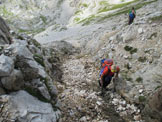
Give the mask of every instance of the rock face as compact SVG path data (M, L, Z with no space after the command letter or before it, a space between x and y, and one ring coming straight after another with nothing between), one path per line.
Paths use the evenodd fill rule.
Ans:
M11 122L15 121L22 122L30 122L28 121L35 122L56 122L59 118L60 114L59 109L55 108L57 101L57 90L51 75L53 71L52 66L48 61L49 59L43 53L43 49L37 41L28 36L24 35L19 35L15 33L13 36L13 43L8 46L9 40L8 40L9 32L8 28L5 23L5 22L0 20L0 29L3 33L3 37L0 41L1 42L3 41L0 52L0 96L0 121L6 121ZM51 55L52 58L52 52Z
M25 36L17 36L20 38L15 38L13 44L0 47L0 53L13 62L6 71L4 67L8 67L3 61L1 67L2 76L0 76L0 94L8 94L18 90L25 90L40 101L47 102L53 106L56 106L57 98L57 91L55 86L53 83L53 78L65 84L58 85L61 93L60 98L63 103L62 109L65 115L62 120L63 122L68 121L108 121L110 117L106 112L111 109L111 104L115 105L115 113L119 113L122 117L126 118L130 116L134 121L141 121L140 109L143 109L145 104L144 115L149 118L143 118L149 121L161 121L161 101L161 94L160 92L156 93L154 97L149 100L149 95L157 89L161 87L162 82L161 77L162 67L161 62L162 64L162 28L161 19L162 11L161 0L154 1L146 0L123 7L118 10L113 11L113 15L111 12L105 12L105 3L99 0L95 0L94 4L97 8L96 10L104 11L98 16L94 15L94 13L86 18L83 23L81 22L83 18L75 18L73 19L82 23L74 27L65 26L66 22L70 22L68 18L71 17L71 10L67 16L64 16L66 12L60 13L60 9L71 8L66 0L64 1L59 0L46 2L46 0L38 1L40 0L33 1L34 5L30 5L30 1L26 1L26 5L23 0L13 0L9 2L4 1L4 3L9 11L10 13L13 8L12 4L16 1L18 10L22 9L20 16L25 18L21 21L17 21L19 18L12 21L20 30L22 32L26 31L32 34L38 33L44 30L44 28L50 26L43 32L35 36L35 39L39 40L42 44L50 42L50 43L46 45L54 47L54 49L48 47L45 49L32 39ZM107 98L98 97L98 90L97 81L99 72L100 62L102 58L114 58L114 63L120 66L121 70L119 79L114 79L114 87L116 91L120 96L115 93L107 92L105 93L112 98ZM127 12L131 6L137 6L137 16L132 25L127 25L127 16L120 13ZM77 0L76 5L73 0L72 1L70 6L78 6L81 8L75 13L75 17L86 14L82 11L82 7L86 13L89 5L85 0L83 5ZM80 47L81 51L76 55L72 56L75 51L74 47ZM59 24L55 24L55 20L58 21L62 18L67 17L65 23L60 21ZM61 58L67 54L67 59L59 64ZM93 22L93 24L89 26L81 26L81 24L86 24ZM45 15L50 11L51 17ZM59 10L52 12L53 9L59 8ZM101 9L99 8L98 4L103 5ZM36 11L41 9L43 10L37 13ZM14 15L18 12L12 11ZM49 3L50 6L45 7ZM106 9L108 9L106 3ZM136 105L139 105L139 109ZM109 87L111 90L111 85Z
M0 76L3 77L1 76L5 77L3 76L9 76L12 71L13 71L14 67L14 62L11 58L4 55L1 55L0 58Z
M153 122L158 122L162 121L162 89L157 90L154 94L153 92L152 96L149 98L148 102L145 107L143 111L144 117L147 122L151 122L155 121Z
M18 91L20 92L15 92L9 95L4 95L0 96L0 101L1 105L0 110L1 110L0 117L0 121L17 122L52 122L56 122L59 117L59 111L54 111L51 105L52 104L42 102L37 99L36 98L32 96L28 93L24 91Z
M7 44L11 43L11 37L9 32L10 30L5 21L0 17L0 44Z

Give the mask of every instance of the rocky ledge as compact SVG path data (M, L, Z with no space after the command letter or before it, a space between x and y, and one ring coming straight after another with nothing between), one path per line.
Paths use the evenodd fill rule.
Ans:
M52 62L50 63L52 56L45 56L47 51L49 55L54 53L49 53L50 49L43 49L37 41L27 36L23 35L19 35L14 33L10 34L10 31L4 20L0 18L0 47L0 121L7 122L25 122L29 121L36 122L54 122L59 119L60 113L57 98L57 90L54 84L54 81L52 76L54 72L53 71ZM12 44L8 44L11 42L11 36L12 38Z

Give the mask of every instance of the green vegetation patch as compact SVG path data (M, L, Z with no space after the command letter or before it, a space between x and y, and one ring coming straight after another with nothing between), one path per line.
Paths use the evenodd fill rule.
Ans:
M123 78L127 81L133 81L133 80L129 75L128 77L128 72L126 71L124 72L121 73L121 74Z
M127 51L130 51L134 48L130 46L126 46L123 48Z
M88 4L84 3L80 3L79 5L79 9L80 7L84 7L87 8L88 6Z
M49 103L50 101L45 98L40 92L40 91L34 88L32 88L28 86L26 86L24 90L26 91L33 96L37 98L41 101Z
M123 6L124 7L123 8L116 12L111 14L106 15L106 16L102 17L97 21L100 22L106 19L111 17L116 16L123 14L128 13L131 8L134 7L135 7L136 11L137 10L148 4L152 3L157 1L158 0L154 0L152 1L146 2L135 4L137 5L131 5L128 7ZM123 5L118 5L118 7L116 5L116 7L114 6L115 7L109 10L111 10L115 8L118 8L120 6L121 6ZM136 1L132 1L132 2L136 2L140 0L134 0ZM105 12L105 10L102 11ZM101 10L100 12L102 12Z
M139 102L145 102L146 100L145 96L139 96Z
M135 2L136 2L140 0L136 0L129 2L125 3L117 4L113 6L110 8L104 8L98 11L98 13L106 12L112 10L113 10L124 7Z
M36 34L41 32L45 30L45 28L39 28L37 29L27 30L23 29L19 29L18 32L21 33L32 34Z
M80 21L80 19L81 18L77 17L75 18L74 19L75 23L76 22Z
M88 4L84 3L81 5L84 6L86 9L88 6Z
M34 54L33 57L37 63L38 62L41 66L45 67L43 56L36 54Z
M77 10L75 13L75 15L77 15L83 12L81 10Z
M78 24L81 23L83 23L83 25L87 25L91 23L91 21L92 21L97 17L94 15L92 15L78 22Z
M103 5L108 6L110 4L106 1L101 1L98 3L102 6Z
M155 90L156 90L162 87L161 85L160 85L156 87Z
M77 24L84 23L81 25L85 26L83 25L87 25L91 23L91 22L96 20L96 22L100 22L106 19L111 17L116 16L130 12L128 11L131 10L132 7L135 7L136 10L139 9L144 6L153 2L155 2L158 0L155 0L147 2L148 1L144 2L146 1L142 2L139 2L138 1L140 0L135 0L127 3L124 3L112 6L113 7L109 7L105 5L105 7L100 9L99 8L98 14L104 12L117 9L120 8L121 8L120 10L111 14L109 14L105 16L101 17L100 15L92 15L87 18L84 19L78 22ZM107 2L101 2L101 4L105 4ZM135 3L133 2L138 2L138 3L137 4L133 4L132 3ZM129 5L130 6L127 6L127 5ZM132 4L131 5L128 4Z
M154 38L152 37L157 37L157 32L155 32L151 34L149 38L150 39Z
M47 22L47 18L45 16L41 15L40 18L43 22L44 23L46 24Z
M40 48L41 46L41 44L37 41L35 39L31 39L31 41L36 47Z
M130 54L133 54L137 52L137 48L133 48L130 52Z
M157 16L150 18L150 20L155 21L162 21L162 15L158 16Z
M124 48L126 52L127 51L131 53L129 54L133 54L137 52L137 48L134 48L130 46L126 45Z
M143 80L143 78L141 77L139 77L137 78L136 79L137 82L142 82Z
M4 47L2 46L0 46L0 52L3 51Z
M8 17L8 16L12 16L15 15L11 12L7 10L5 6L1 6L0 8L0 12L4 14L2 15Z
M138 60L140 62L144 62L148 59L145 57L139 57Z

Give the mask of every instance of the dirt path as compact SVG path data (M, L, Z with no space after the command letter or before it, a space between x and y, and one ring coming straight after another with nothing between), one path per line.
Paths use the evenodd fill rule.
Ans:
M62 104L61 108L63 115L62 120L61 118L60 122L124 122L121 118L115 111L114 107L112 105L109 100L109 95L107 94L104 98L100 95L99 94L100 91L97 82L98 74L91 60L82 58L77 60L74 56L73 58L66 60L61 69L63 70L63 79L62 77L63 84L58 85L58 88L61 93L59 95L59 100L60 98Z

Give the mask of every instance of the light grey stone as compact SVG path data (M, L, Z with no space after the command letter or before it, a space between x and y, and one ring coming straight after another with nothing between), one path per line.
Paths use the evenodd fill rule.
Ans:
M17 70L13 70L11 74L9 74L11 75L7 77L3 77L1 80L2 83L4 87L8 90L20 90L21 88L24 84L23 75L21 71Z
M42 95L43 96L48 100L52 99L51 98L47 88L44 84L43 86L39 87L38 88L40 92Z
M143 28L138 28L138 33L141 34L143 33Z
M14 60L13 62L12 58L9 57L4 55L1 55L0 58L0 76L9 76L12 71L13 71L14 67Z
M24 91L18 91L20 92L16 92L9 95L3 95L0 97L0 101L2 102L6 102L9 104L6 106L4 106L5 110L7 110L2 112L7 112L5 113L11 116L8 116L8 119L17 119L18 121L25 122L30 122L28 121L37 122L56 122L58 120L60 113L60 111L54 111L51 104L42 102L37 99L26 92Z

